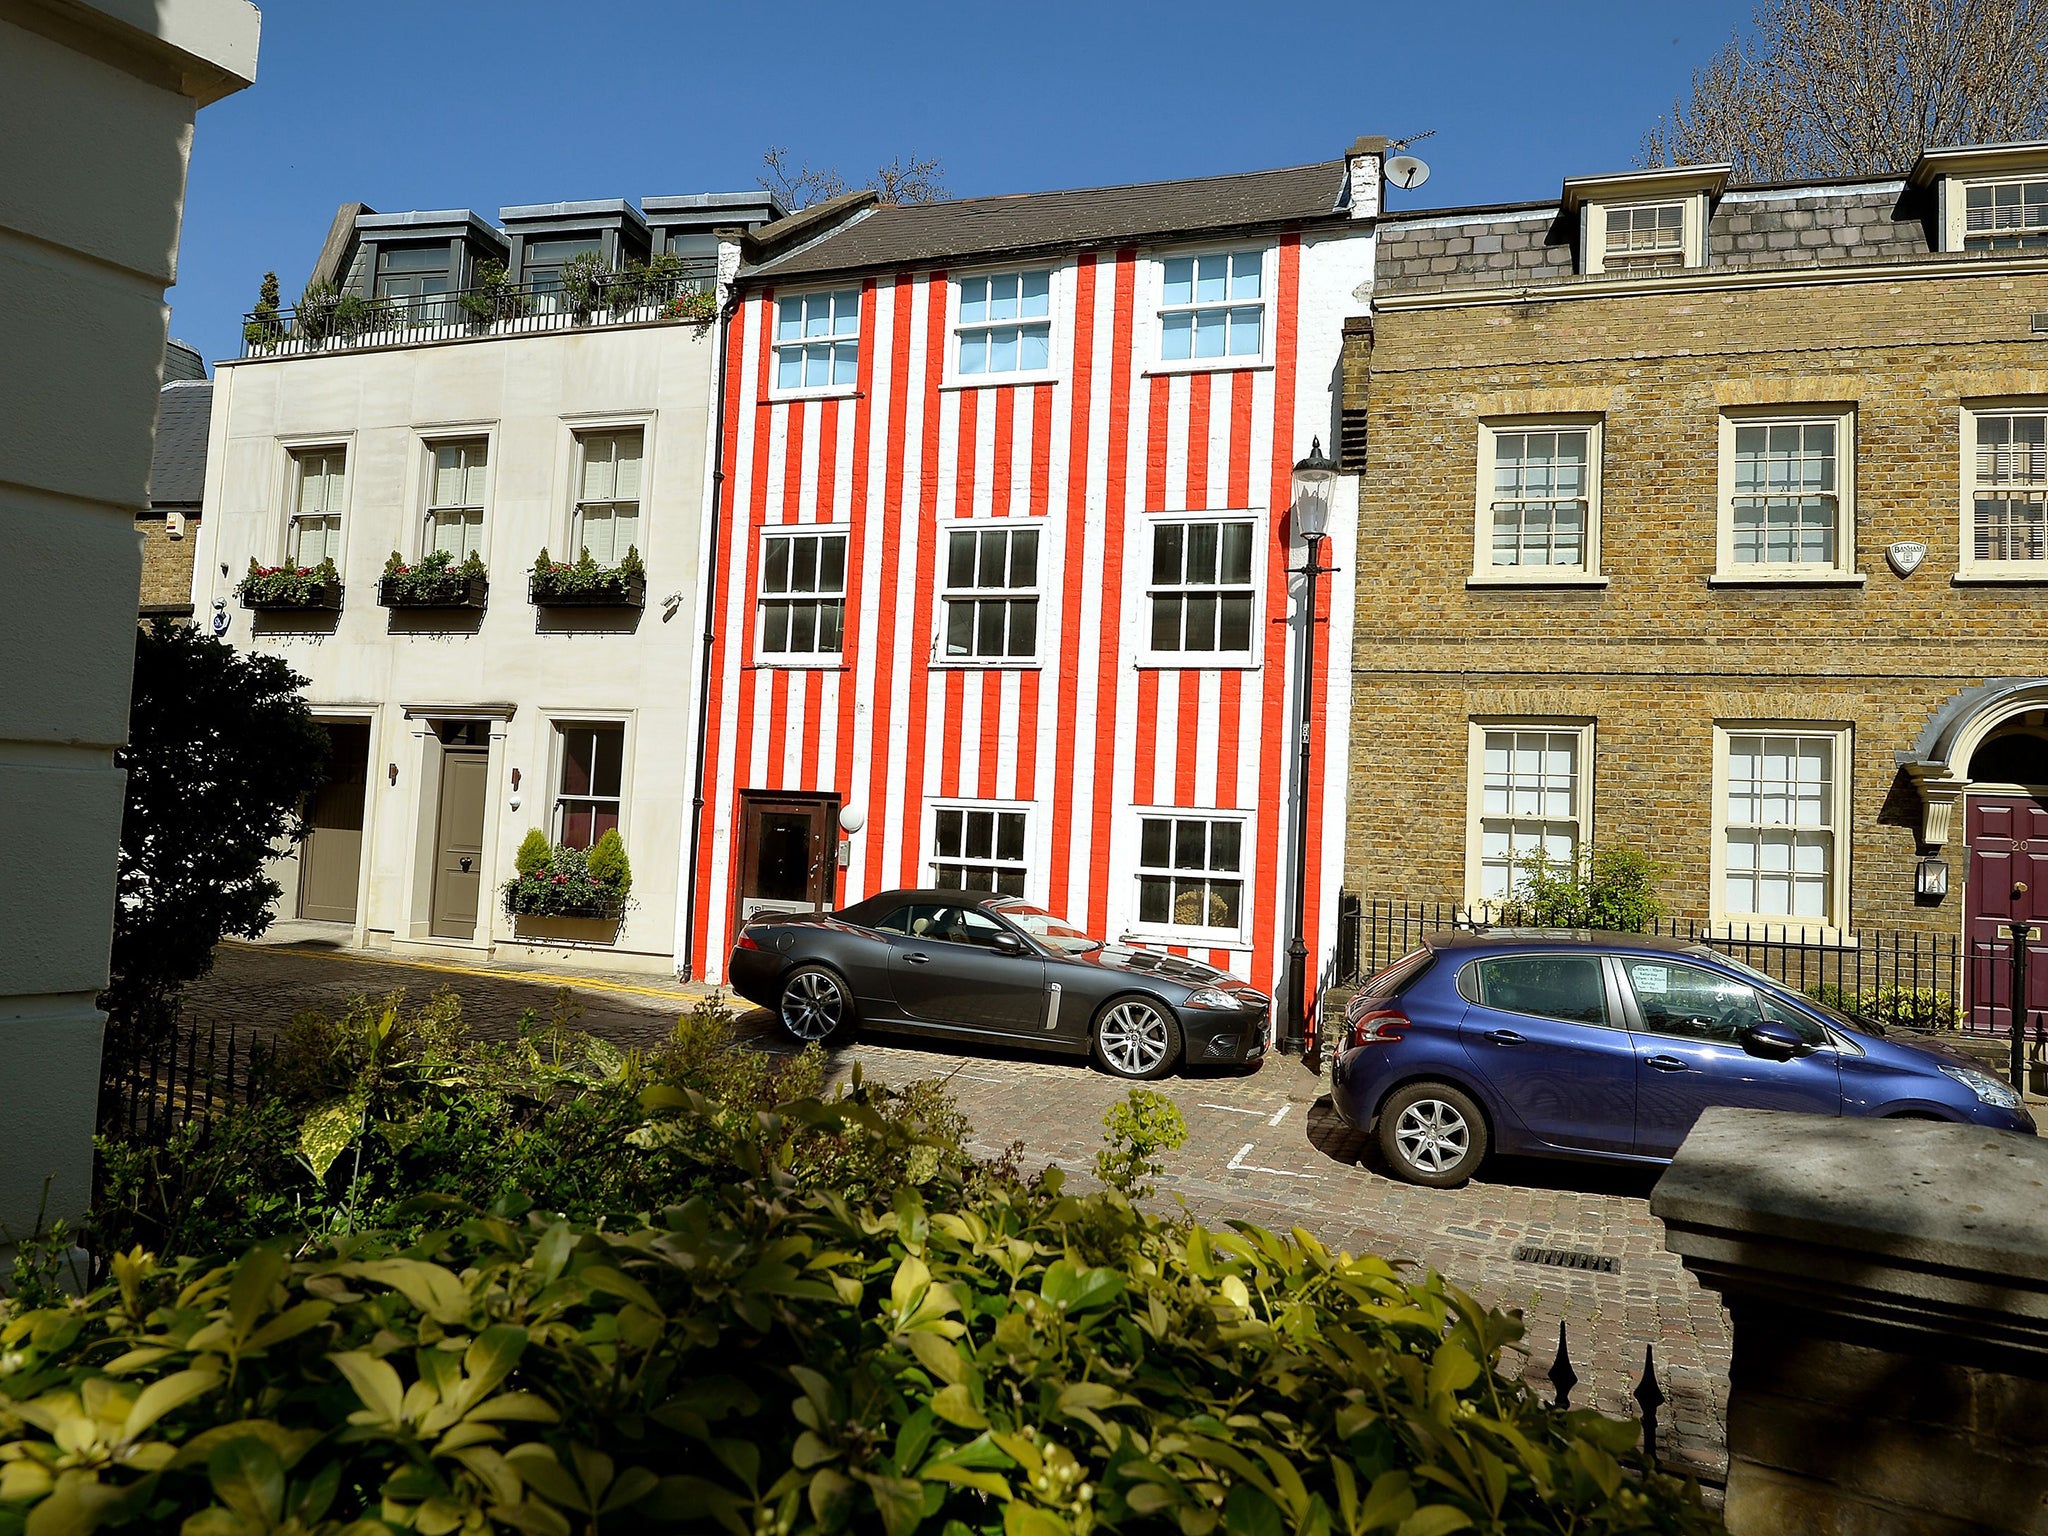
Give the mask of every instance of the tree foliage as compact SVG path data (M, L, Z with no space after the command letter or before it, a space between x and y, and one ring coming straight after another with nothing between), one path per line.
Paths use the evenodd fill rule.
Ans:
M1835 176L1901 174L1929 147L2026 139L2048 133L2048 0L1764 0L1747 35L1738 33L1692 80L1691 93L1642 140L1641 165L1728 162L1743 183Z
M1500 905L1499 920L1503 926L1584 929L1634 933L1653 929L1665 913L1655 888L1669 868L1651 855L1624 845L1605 844L1583 851L1574 861L1551 861L1540 848L1533 850L1519 862L1519 872L1509 897Z
M808 160L794 161L785 146L772 146L763 154L764 174L757 178L760 185L778 197L792 211L855 190L836 166L813 167ZM942 160L912 153L883 164L861 187L875 191L883 203L900 204L942 201L951 195L945 183Z
M128 777L119 858L110 986L102 1000L117 1028L149 1029L169 1018L182 986L210 970L214 946L223 937L256 937L267 928L280 888L263 867L302 834L300 804L326 777L329 742L299 692L306 682L278 658L244 653L196 630L159 621L139 634L127 745L116 758Z

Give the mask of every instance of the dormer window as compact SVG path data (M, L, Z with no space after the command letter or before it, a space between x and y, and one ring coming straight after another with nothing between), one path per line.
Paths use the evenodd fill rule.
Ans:
M1961 249L1968 251L2006 251L2048 248L2048 176L1965 183Z
M1939 249L1948 254L2048 251L2048 140L1983 146L1929 149L1920 156L1907 177L1909 188L1931 191L1936 206Z
M1598 177L1574 177L1565 182L1561 209L1567 219L1577 219L1580 272L1588 275L1629 273L1648 276L1702 267L1706 264L1709 211L1728 181L1730 167L1719 165L1675 167Z

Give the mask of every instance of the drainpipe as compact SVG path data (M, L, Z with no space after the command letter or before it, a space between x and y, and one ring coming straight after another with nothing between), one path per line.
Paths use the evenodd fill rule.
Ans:
M730 287L716 323L717 366L715 371L717 395L713 437L712 502L710 511L708 581L700 603L704 618L697 684L699 703L683 931L685 936L677 967L679 980L693 980L696 927L696 900L698 892L709 718L711 710L712 661L716 630L717 579L725 475L723 457L729 359L726 343L729 327L739 308L740 294L736 280Z

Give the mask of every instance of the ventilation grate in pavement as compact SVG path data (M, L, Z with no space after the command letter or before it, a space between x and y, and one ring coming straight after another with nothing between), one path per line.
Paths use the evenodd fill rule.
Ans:
M1512 1256L1515 1261L1583 1271L1603 1273L1618 1273L1618 1261L1613 1257L1580 1250L1543 1247L1523 1243L1514 1249Z

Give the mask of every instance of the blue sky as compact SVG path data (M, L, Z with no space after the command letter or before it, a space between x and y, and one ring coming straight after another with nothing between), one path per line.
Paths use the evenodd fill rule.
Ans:
M1211 174L1334 159L1359 133L1437 133L1417 147L1434 174L1395 206L1450 206L1551 196L1563 176L1628 168L1646 130L1750 11L1752 1L1469 0L1463 5L1224 3L826 4L805 0L713 7L631 0L594 4L516 0L356 0L345 8L310 0L266 4L257 84L199 115L171 330L214 360L232 354L264 270L275 267L288 302L300 289L339 202L358 199L381 211L468 206L491 218L502 205L752 188L770 143L859 179L906 151L941 157L952 193L965 196Z

